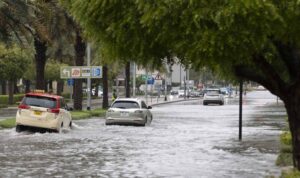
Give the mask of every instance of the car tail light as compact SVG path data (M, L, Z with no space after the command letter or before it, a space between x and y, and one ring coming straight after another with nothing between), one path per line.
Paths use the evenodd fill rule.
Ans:
M136 110L135 113L142 114L143 112L144 111L138 110Z
M47 111L51 113L59 114L60 110L59 108L54 108L56 109L48 109Z
M30 106L23 104L22 104L17 107L20 109L30 109Z

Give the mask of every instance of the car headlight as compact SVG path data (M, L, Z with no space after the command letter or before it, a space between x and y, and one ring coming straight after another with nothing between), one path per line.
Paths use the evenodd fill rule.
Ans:
M116 112L114 110L110 109L106 111L109 113Z

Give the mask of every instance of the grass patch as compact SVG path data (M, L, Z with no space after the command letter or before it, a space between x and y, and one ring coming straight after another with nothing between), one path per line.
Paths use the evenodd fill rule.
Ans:
M14 118L8 118L10 119L1 120L0 123L0 127L3 128L11 128L15 127L16 121L16 119Z
M105 109L94 109L96 110L92 110L88 111L89 110L81 111L71 111L72 119L75 120L86 119L92 117L101 117L105 116L106 109L105 111Z
M292 153L280 153L278 157L277 156L276 165L278 166L282 166L282 167L286 166L290 166L293 165L292 157Z
M105 115L106 110L104 109L94 109L96 110L86 111L71 111L72 119L74 120L87 119L91 117L104 117ZM3 128L11 128L15 127L16 123L16 119L14 118L8 118L10 119L1 120L0 123L0 127Z
M300 172L298 170L294 169L288 169L290 170L283 171L280 177L281 178L299 178L300 176Z

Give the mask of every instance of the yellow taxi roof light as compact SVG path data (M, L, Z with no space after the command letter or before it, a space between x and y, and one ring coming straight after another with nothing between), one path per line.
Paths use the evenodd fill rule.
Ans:
M38 93L45 93L45 90L33 90L33 92Z

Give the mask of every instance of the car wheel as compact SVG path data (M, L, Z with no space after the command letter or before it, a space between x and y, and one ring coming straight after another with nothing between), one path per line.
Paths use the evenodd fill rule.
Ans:
M203 102L203 105L207 105L209 103Z
M72 129L72 121L70 121L69 128Z
M224 102L220 102L220 105L224 105Z
M63 121L60 126L57 130L58 133L62 133L63 131Z
M18 133L23 131L24 129L22 125L16 125L16 132L18 132Z

